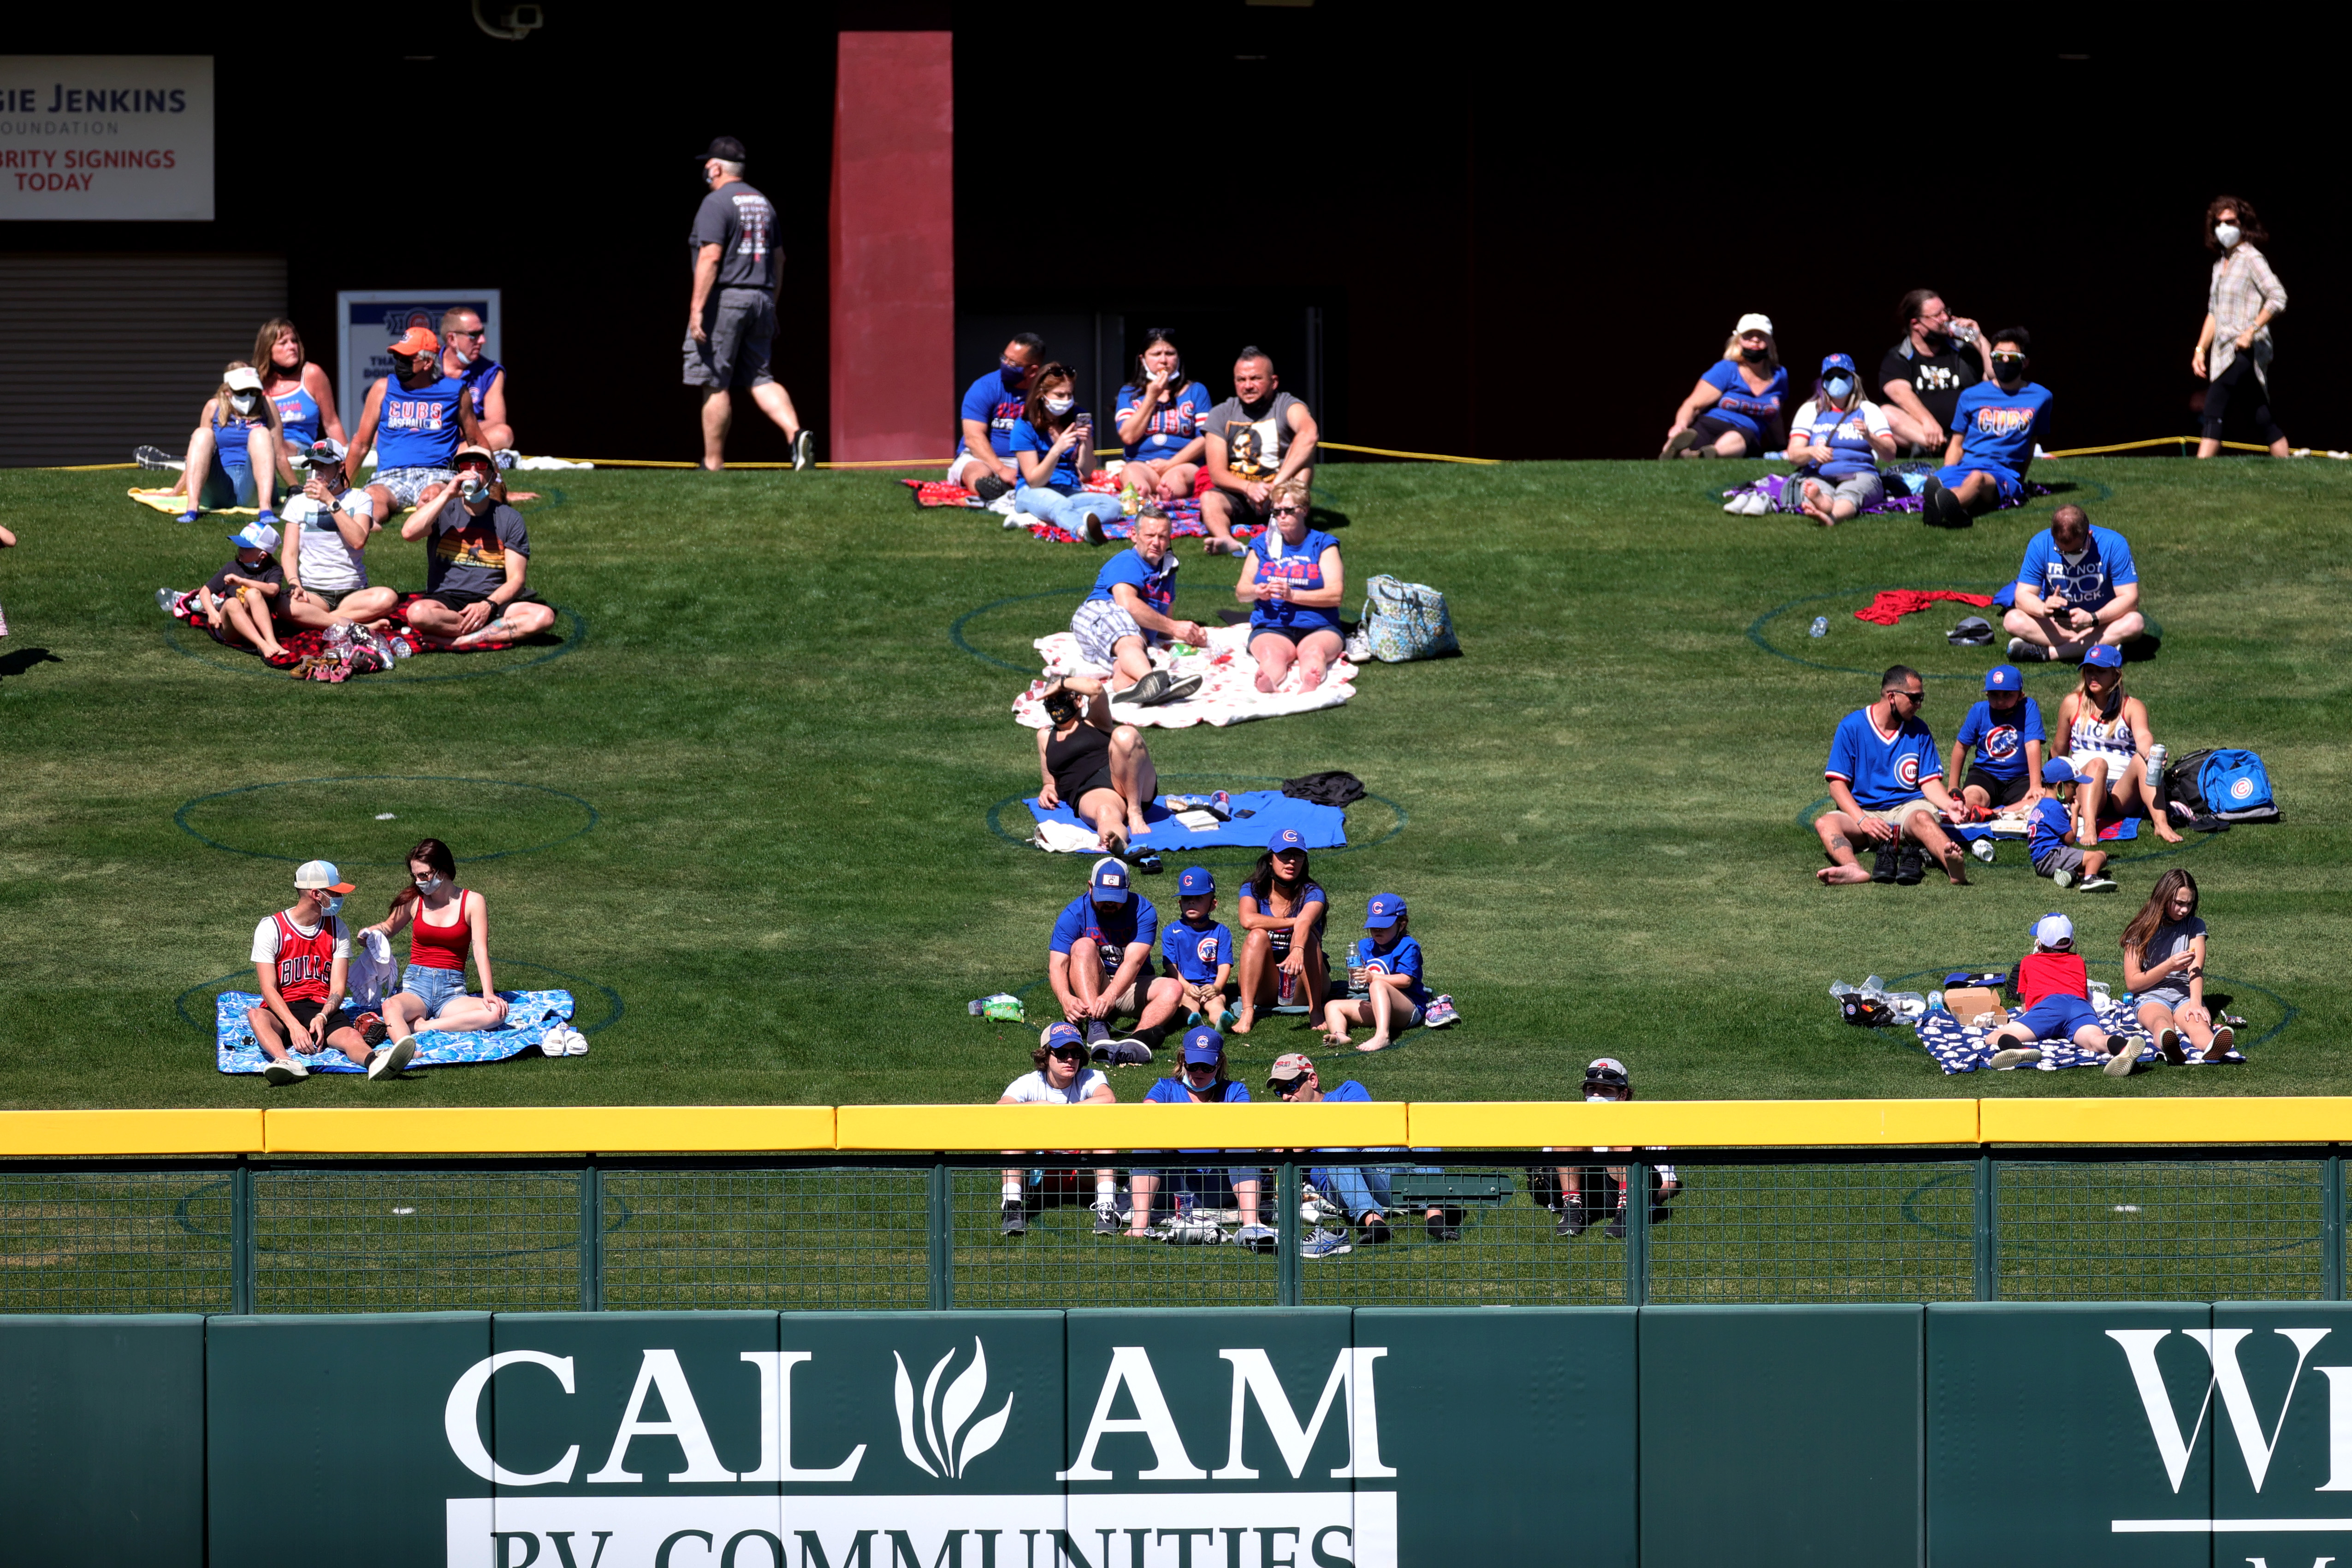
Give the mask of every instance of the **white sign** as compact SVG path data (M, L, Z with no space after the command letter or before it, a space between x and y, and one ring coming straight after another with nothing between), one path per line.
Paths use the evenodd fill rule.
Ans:
M215 214L215 125L212 57L118 56L0 57L0 221L214 221Z
M500 289L478 289L341 291L337 298L339 361L336 385L338 406L353 426L369 385L392 372L388 346L418 325L440 338L442 317L447 309L462 308L479 315L486 335L480 353L491 361L499 359L502 313Z

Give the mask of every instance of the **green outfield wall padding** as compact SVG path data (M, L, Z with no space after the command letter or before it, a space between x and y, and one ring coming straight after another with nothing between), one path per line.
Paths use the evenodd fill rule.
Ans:
M1643 1309L1638 1323L1641 1474L1659 1480L1640 1486L1643 1568L1768 1568L1829 1563L1916 1564L1923 1552L1922 1310L1915 1305L1829 1307L1672 1307Z
M2278 1568L2307 1568L2317 1557L2337 1553L2340 1563L2352 1563L2352 1529L2342 1528L2352 1514L2352 1306L2346 1303L2221 1303L2212 1307L2216 1409L2206 1418L2214 1430L2211 1489L2215 1563L2238 1568L2256 1557ZM2252 1521L2274 1521L2288 1528L2245 1528Z
M143 1568L199 1568L205 1560L205 1319L194 1314L141 1317L30 1316L0 1318L0 1563L30 1564L140 1564Z

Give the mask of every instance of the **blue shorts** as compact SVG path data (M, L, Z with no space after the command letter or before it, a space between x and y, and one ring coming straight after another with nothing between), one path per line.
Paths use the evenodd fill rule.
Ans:
M2000 506L2019 505L2023 500L2021 476L2000 465L1983 460L1969 460L1964 457L1962 463L1939 469L1936 476L1948 489L1957 489L1971 473L1980 473L1993 479L1996 485Z
M2032 1007L2011 1020L2031 1030L2035 1040L2074 1040L2076 1031L2086 1025L2105 1031L2105 1024L2088 999L2066 995L2045 996Z
M464 971L427 967L413 964L405 967L400 990L417 997L426 1004L425 1018L435 1017L448 1001L467 994Z

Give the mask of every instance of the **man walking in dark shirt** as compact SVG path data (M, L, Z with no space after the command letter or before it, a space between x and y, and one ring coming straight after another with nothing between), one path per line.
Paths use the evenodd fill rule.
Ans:
M745 149L731 136L715 139L703 157L704 177L710 189L698 211L689 241L694 252L694 280L684 359L685 384L706 389L702 417L705 469L723 468L723 450L733 415L730 389L740 386L791 440L795 470L812 466L813 435L802 426L787 392L770 373L770 347L775 332L782 256L776 244L774 210L767 198L744 180Z

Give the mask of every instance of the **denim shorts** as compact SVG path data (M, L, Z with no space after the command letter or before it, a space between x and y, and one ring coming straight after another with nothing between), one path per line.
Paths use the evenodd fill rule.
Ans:
M405 968L400 990L422 998L426 1005L425 1018L436 1016L449 1000L467 994L464 970L440 969L412 964Z

